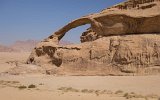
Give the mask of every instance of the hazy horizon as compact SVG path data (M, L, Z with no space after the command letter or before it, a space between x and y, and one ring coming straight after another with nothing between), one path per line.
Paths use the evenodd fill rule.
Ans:
M28 39L35 40L41 40L47 37L57 30L62 27L69 22L82 16L98 12L108 7L123 1L125 0L114 0L110 1L104 0L88 0L84 1L80 0L71 0L67 1L61 0L14 0L0 0L0 36L0 44L4 44L7 45L13 43L14 41L21 40L30 40ZM79 37L84 30L90 26L86 25L85 25L72 30L63 38L63 40L72 41L70 42L78 43L79 41Z

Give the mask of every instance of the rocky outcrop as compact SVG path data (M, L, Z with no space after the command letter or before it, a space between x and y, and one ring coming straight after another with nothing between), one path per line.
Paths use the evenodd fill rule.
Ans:
M35 64L44 67L48 72L56 74L79 75L122 75L155 74L160 73L160 53L159 49L160 39L160 11L159 13L160 5L160 0L129 0L125 2L103 10L99 13L88 15L78 19L71 22L54 33L43 41L38 44L32 52L27 62L29 64ZM84 32L80 38L82 43L77 45L60 46L59 42L67 32L73 28L86 24L90 24L92 26ZM49 71L46 69L49 68Z

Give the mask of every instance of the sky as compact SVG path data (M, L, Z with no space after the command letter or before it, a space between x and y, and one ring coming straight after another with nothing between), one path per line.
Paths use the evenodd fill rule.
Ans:
M0 44L4 44L8 45L18 40L26 40L30 39L37 40L42 40L50 35L71 21L81 17L82 16L90 14L99 12L105 8L109 7L120 2L125 1L123 0L0 0ZM86 26L81 26L71 30L71 31L67 32L63 39L74 43L79 43L80 41L80 35L90 26L88 25L84 25Z

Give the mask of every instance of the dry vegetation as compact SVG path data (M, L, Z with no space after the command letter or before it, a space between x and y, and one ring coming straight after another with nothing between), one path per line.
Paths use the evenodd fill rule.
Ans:
M70 93L72 94L76 93L80 94L84 95L82 94L86 94L90 95L89 94L97 96L106 96L104 95L108 96L115 97L120 97L125 99L134 100L160 100L160 97L159 96L155 94L143 95L138 93L132 92L126 92L122 90L113 91L105 89L104 90L98 89L81 89L70 87L61 87L56 89L57 92L61 92L62 94L66 94ZM46 84L40 83L39 84L39 85L30 84L26 85L25 85L18 81L12 81L0 80L0 88L8 88L6 87L16 88L22 91L23 90L28 90L32 89L38 91L50 91L52 90L48 90L46 89L40 88L42 85L42 87ZM54 93L53 91L56 91L54 90L51 91Z
M119 90L115 92L113 92L109 90L101 90L87 89L80 89L82 90L70 87L61 87L59 88L58 89L58 90L64 93L65 92L74 92L85 93L83 94L87 93L96 94L97 96L102 95L106 95L119 96L123 97L127 99L133 99L133 100L137 99L141 99L150 100L150 99L159 100L160 98L158 95L152 94L148 95L144 95L138 94L133 92L127 93L121 90Z
M0 87L4 87L2 88L7 87L12 87L17 88L21 90L24 89L28 89L26 88L30 89L35 88L38 86L31 84L27 86L20 84L20 82L18 81L8 81L0 80Z

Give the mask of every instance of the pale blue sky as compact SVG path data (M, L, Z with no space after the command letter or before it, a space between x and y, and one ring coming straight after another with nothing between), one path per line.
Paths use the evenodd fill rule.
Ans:
M47 37L55 31L62 27L69 22L73 20L82 16L87 15L91 13L95 13L100 11L107 7L111 6L117 3L124 1L125 0L0 0L0 44L9 44L17 40L25 40L32 39L41 40ZM83 26L72 30L68 32L66 36L62 39L77 43L79 42L79 37L83 31L87 28L87 26Z

